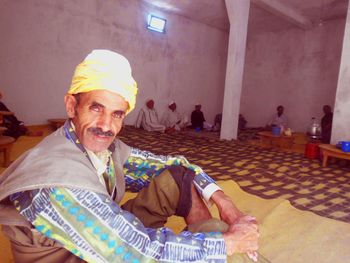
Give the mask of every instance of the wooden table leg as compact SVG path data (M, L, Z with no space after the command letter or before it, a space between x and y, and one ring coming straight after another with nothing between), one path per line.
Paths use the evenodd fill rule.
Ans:
M323 153L323 159L322 166L325 167L327 166L328 155L324 150Z
M4 150L4 166L7 167L8 167L10 163L10 159L11 145L7 146Z
M11 152L12 144L7 144L9 145L2 145L1 148L2 148L1 151L3 152L4 156L4 161L3 163L4 167L8 167L9 166L11 162L10 160L10 156Z
M4 161L3 165L6 167L8 167L10 164L10 155L13 143L15 142L15 139L11 137L7 136L0 136L0 151L4 153Z

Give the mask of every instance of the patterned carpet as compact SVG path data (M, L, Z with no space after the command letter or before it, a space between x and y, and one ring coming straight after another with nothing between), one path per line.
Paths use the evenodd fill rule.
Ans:
M235 141L221 141L215 136L202 136L197 133L186 132L171 134L152 133L126 126L122 131L120 138L128 145L153 152L158 154L183 155L192 162L200 166L212 177L217 180L225 180L232 179L238 183L245 191L263 198L281 198L288 199L296 208L311 211L322 216L350 223L350 167L348 162L331 163L325 168L321 166L320 160L309 160L301 154L268 149Z
M240 141L246 141L258 139L258 132L262 131L265 129L261 127L256 127L258 128L248 128L241 130L239 130L238 134L238 138L236 138Z

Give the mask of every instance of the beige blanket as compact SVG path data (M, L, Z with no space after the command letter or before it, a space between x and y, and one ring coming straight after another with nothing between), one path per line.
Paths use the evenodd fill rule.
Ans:
M312 213L298 210L291 206L289 202L281 199L266 200L249 194L241 190L237 184L232 181L222 181L218 183L224 190L233 199L235 203L243 212L256 216L259 219L261 236L259 253L260 255L259 262L294 263L305 263L312 262L323 263L348 262L350 259L350 224L345 223L321 217ZM6 263L11 262L9 254L9 247L7 241L0 234L1 262ZM181 218L173 217L168 221L167 226L172 228L176 231L183 229L185 225ZM228 259L229 262L252 262L244 255L236 255ZM129 193L125 197L126 200L134 195ZM217 214L214 208L212 208L212 214Z
M350 262L350 224L318 216L310 212L299 210L290 205L289 201L278 199L266 200L244 192L234 181L220 181L219 184L241 210L246 213L256 216L259 222L261 236L259 244L260 248L259 253L261 256L259 262L289 263L307 263L312 262L323 263ZM179 230L183 229L183 222L181 217L168 222L168 226L174 229ZM244 255L236 255L227 261L236 263L241 262L252 262ZM217 215L217 212L212 208L213 215Z

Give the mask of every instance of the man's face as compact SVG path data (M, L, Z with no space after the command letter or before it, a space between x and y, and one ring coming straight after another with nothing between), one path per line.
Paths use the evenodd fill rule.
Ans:
M326 105L323 107L324 114L328 114L331 113L331 109L330 106Z
M91 92L81 93L80 96L79 103L73 95L66 95L65 100L66 108L68 115L72 120L75 127L75 131L79 140L85 148L95 152L100 152L107 149L111 144L122 127L122 123L129 106L123 97L115 93L104 90L96 90Z
M147 101L146 105L149 109L153 109L154 107L154 101L152 100L148 100L150 101Z
M176 104L174 103L170 105L169 104L169 108L173 111L177 110L176 109Z
M277 108L277 111L279 115L283 114L284 110L285 109L281 106Z

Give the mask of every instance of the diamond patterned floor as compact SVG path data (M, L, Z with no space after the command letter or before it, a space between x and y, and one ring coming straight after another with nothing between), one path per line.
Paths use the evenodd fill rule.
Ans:
M311 211L319 215L350 223L350 167L348 162L333 163L324 169L319 160L309 160L301 154L268 149L235 141L221 141L214 136L200 136L200 134L188 133L164 134L148 132L126 126L121 133L121 139L129 145L160 154L183 155L192 162L201 166L212 178L223 180L234 179L246 192L268 199L277 197L287 199L297 208Z

